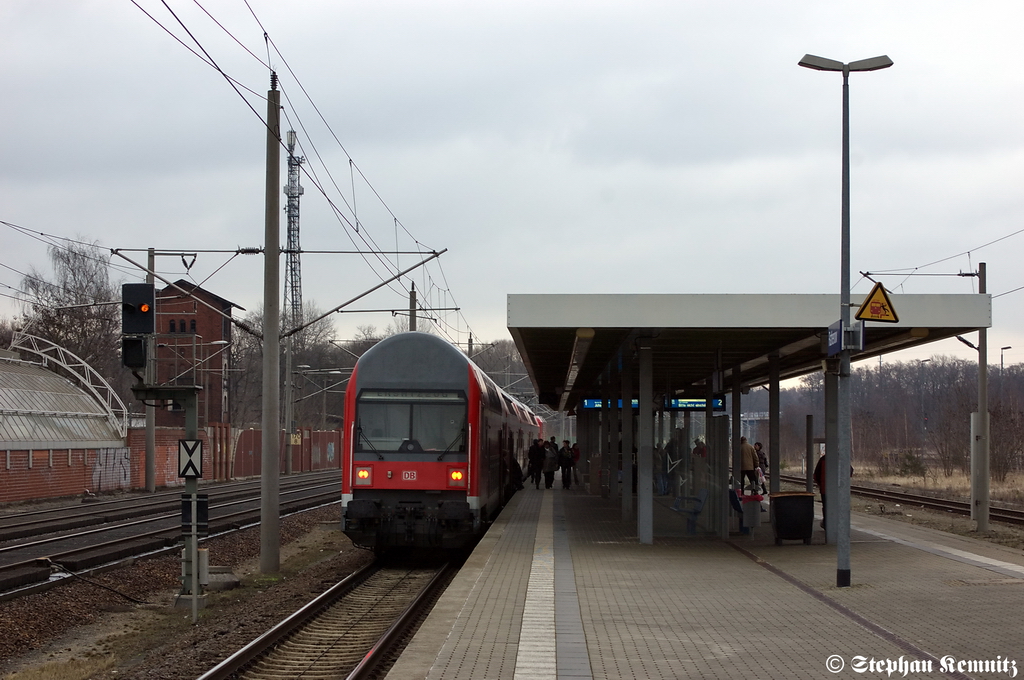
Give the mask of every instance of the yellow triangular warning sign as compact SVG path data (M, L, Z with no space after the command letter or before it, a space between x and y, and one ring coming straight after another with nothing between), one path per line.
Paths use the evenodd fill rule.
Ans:
M860 307L855 316L856 320L894 323L899 323L899 318L882 284L878 281Z

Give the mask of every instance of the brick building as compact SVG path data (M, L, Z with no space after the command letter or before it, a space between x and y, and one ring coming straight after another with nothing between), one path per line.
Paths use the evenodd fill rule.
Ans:
M185 280L179 280L172 286L166 287L156 293L156 382L160 384L181 385L196 385L202 388L198 397L199 425L201 429L214 424L226 423L229 419L229 406L228 373L230 366L232 331L231 321L217 311L230 317L235 304ZM171 404L157 410L156 427L184 428L184 412L179 404Z

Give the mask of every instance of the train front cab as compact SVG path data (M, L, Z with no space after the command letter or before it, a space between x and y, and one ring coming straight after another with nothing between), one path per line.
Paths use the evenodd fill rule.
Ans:
M384 390L364 389L345 406L354 409L347 434L348 469L343 477L343 498L346 502L344 530L355 544L381 551L390 547L412 547L456 549L468 546L479 527L479 515L473 511L467 498L471 483L468 444L472 435L467 396L463 390Z

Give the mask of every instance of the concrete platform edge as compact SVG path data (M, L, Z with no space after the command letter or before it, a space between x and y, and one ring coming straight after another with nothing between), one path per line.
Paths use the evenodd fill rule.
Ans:
M409 680L415 678L426 678L436 659L438 653L453 630L455 622L468 601L470 594L480 578L499 541L524 494L520 492L515 494L493 523L472 553L461 570L438 601L431 613L423 623L398 660L386 676L384 680Z

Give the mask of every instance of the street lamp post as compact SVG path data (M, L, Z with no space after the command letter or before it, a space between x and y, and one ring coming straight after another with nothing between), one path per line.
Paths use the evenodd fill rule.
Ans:
M873 71L890 67L894 63L886 55L847 63L807 54L798 62L800 66L816 70L841 72L843 76L842 125L841 250L841 330L843 341L840 356L836 403L838 412L837 453L833 464L838 472L838 492L829 503L829 513L837 521L837 587L848 587L851 583L850 560L850 490L851 426L850 393L851 352L846 343L846 334L850 324L850 195L849 182L850 168L849 145L849 95L848 78L850 72Z

